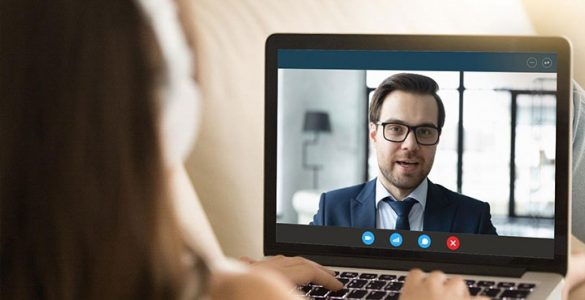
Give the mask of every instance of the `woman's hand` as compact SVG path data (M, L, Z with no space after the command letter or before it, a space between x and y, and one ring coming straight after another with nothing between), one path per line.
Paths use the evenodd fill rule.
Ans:
M461 278L457 277L449 278L443 273L439 271L435 271L427 274L418 269L413 269L408 274L400 298L402 300L419 300L423 299L427 300L442 299L490 299L484 297L472 298L469 293L467 286Z
M343 284L335 278L335 272L309 260L301 257L287 257L280 255L261 260L255 260L245 257L240 259L240 260L249 264L252 268L263 267L275 270L290 280L290 282L296 285L304 285L308 283L313 283L321 285L330 290L338 290L342 288Z

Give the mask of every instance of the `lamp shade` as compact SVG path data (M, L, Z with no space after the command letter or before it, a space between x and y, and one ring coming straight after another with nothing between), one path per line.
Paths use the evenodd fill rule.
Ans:
M303 132L331 132L331 127L328 113L324 112L314 111L305 112L303 128Z

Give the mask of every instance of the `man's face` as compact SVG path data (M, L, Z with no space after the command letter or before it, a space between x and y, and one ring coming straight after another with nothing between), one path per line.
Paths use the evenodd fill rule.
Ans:
M376 150L378 163L381 174L379 178L393 196L401 200L416 188L428 175L432 167L437 145L426 146L417 144L414 132L411 130L403 142L391 142L384 139L382 126L370 123L369 137ZM385 97L380 113L379 122L395 122L411 126L428 125L438 126L438 109L436 101L432 95L417 94L398 90L392 92Z

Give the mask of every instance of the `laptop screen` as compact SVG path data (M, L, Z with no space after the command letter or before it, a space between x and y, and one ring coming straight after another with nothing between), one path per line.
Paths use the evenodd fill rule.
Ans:
M406 44L377 46L352 45L318 47L319 42L273 47L272 73L274 89L267 87L267 130L267 179L266 214L273 214L274 243L329 249L350 249L354 254L377 253L381 255L440 253L552 260L560 251L554 239L566 238L566 207L568 200L568 98L560 100L559 70L563 70L561 54L552 47L510 49L496 46L481 48L482 39L472 47L413 45Z

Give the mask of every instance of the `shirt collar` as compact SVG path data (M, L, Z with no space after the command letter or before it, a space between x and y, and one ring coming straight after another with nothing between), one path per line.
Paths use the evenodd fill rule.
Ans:
M407 196L416 200L423 206L423 210L425 209L428 187L428 179L426 178L417 186L418 187L414 190ZM386 188L382 185L381 181L376 178L376 189L375 193L376 207L378 207L379 202L388 197L395 201L397 200L386 190Z

